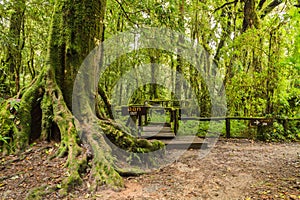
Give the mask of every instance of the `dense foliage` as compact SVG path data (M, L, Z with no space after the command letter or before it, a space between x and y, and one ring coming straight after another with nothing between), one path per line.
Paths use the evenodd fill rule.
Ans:
M265 139L289 139L294 140L300 137L299 120L285 120L300 118L300 80L299 76L300 68L300 12L296 1L262 0L241 0L229 1L219 0L215 1L209 0L200 1L196 0L185 1L181 0L172 1L158 0L137 1L133 0L107 0L104 39L109 38L115 34L139 27L164 27L180 32L204 47L207 52L212 56L219 70L224 72L224 82L227 99L228 116L242 116L269 117L277 119L273 127L264 130L266 134ZM54 2L47 0L1 0L0 5L0 92L0 100L1 106L13 107L12 102L9 106L3 99L14 98L24 88L30 87L31 81L36 78L46 64L47 44L50 31L50 23L53 12ZM147 99L172 99L173 97L165 88L174 88L180 92L184 86L177 81L172 71L180 71L191 85L200 108L200 116L210 116L210 97L205 84L199 74L189 63L177 56L167 52L146 49L122 56L110 66L100 81L101 87L110 99L115 91L121 97L130 92L127 84L137 84L143 80L136 80L131 83L123 83L116 85L118 80L127 72L133 69L138 73L138 66L148 63L155 63L160 64L152 67L151 73L154 79L165 68L172 69L162 76L170 76L172 81L163 86L147 85L139 89L128 103L126 99L111 100L113 104L120 105L131 103L141 103ZM237 135L249 134L247 123L242 121L232 125ZM9 138L9 127L5 127L6 132L1 132L0 139L4 144ZM192 96L191 92L183 92L179 100L189 101ZM12 114L12 121L17 122L12 113L1 113L0 122L3 116ZM197 131L201 132L206 125L201 124Z

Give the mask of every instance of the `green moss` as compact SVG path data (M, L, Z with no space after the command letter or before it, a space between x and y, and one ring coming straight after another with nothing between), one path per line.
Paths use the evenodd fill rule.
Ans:
M153 141L152 141L151 145L152 144L151 150L154 151L161 149L165 147L165 144L163 142L157 140Z
M42 115L42 129L41 138L44 140L49 140L49 132L51 131L53 120L53 109L51 99L49 96L50 95L44 95L44 96L41 102L41 108L43 112Z
M44 198L46 195L51 193L55 191L55 187L50 187L46 185L39 187L37 187L29 191L26 197L26 200L40 200L44 199Z
M63 193L71 191L73 189L77 186L82 184L82 180L79 174L80 173L71 173L71 175L62 182L62 188L61 193Z

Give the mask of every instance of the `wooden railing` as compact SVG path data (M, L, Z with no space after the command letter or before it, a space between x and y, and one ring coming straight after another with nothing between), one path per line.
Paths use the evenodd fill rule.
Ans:
M126 115L131 117L134 121L138 121L138 127L146 126L148 122L148 118L149 110L154 108L155 109L163 109L169 114L170 118L170 122L172 129L176 135L179 129L179 121L225 121L226 131L226 137L229 138L231 137L231 127L230 125L232 120L245 120L249 121L249 125L253 127L258 127L258 131L263 130L263 127L272 126L274 121L281 121L286 132L288 128L287 124L289 120L300 120L300 118L281 118L277 117L273 118L259 117L183 117L181 113L181 109L178 107L155 107L140 105L135 105L133 106L123 106L119 112L122 112L122 115ZM142 116L144 116L144 120L142 120Z
M255 117L210 117L206 118L196 117L180 117L180 120L183 121L190 121L188 120L196 121L225 121L226 129L226 138L230 138L231 137L230 122L232 120L246 120L250 121L250 126L256 126L260 128L266 126L271 126L273 123L274 122L278 120L284 121L284 123L287 123L287 121L292 120L300 120L300 118L273 118ZM285 130L287 127L284 126Z

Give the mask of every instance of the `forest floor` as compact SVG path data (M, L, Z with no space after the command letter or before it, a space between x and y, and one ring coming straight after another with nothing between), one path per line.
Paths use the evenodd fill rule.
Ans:
M88 177L83 177L85 181L83 185L75 189L66 197L62 198L59 194L60 183L62 179L68 175L66 169L63 167L66 161L65 158L55 158L51 160L47 159L57 151L57 145L45 143L38 143L32 146L29 150L18 156L9 156L1 157L0 174L0 199L25 199L29 191L35 187L44 186L45 196L41 199L115 199L124 200L135 199L139 200L158 199L172 199L176 200L183 199L213 199L232 200L236 199L240 200L257 199L290 199L295 200L300 199L300 143L269 143L255 142L250 140L220 139L216 145L206 157L201 159L198 156L199 150L188 150L175 162L165 167L147 174L136 177L124 177L125 185L125 189L118 191L102 188L98 192L91 194L88 189L89 188Z

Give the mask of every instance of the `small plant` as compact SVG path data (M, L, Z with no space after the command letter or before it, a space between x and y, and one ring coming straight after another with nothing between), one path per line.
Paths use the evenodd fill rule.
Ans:
M10 137L8 137L0 135L0 142L7 144L8 144L8 142L10 139Z
M237 120L231 120L230 125L231 123L231 136L234 137L248 137L252 134L250 134L250 130L247 123L248 123L247 121Z
M18 111L20 103L20 99L10 99L8 100L10 107L10 111L12 114L16 114Z
M297 123L299 122L289 122L287 127L284 127L282 123L275 121L277 122L274 122L273 126L269 127L262 127L261 133L262 135L258 137L258 139L266 141L271 141L275 142L282 141L296 141L300 139L299 131L299 127L297 127Z
M3 145L4 143L9 151L11 148L10 143L9 145L9 140L12 138L5 136L4 136L0 134L0 154L2 152L4 148L3 149Z
M6 100L4 98L0 97L0 104L1 104Z

